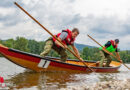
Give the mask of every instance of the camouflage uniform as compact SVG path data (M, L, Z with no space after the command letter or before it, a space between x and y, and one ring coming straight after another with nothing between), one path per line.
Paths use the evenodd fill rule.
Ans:
M101 58L101 60L99 66L102 67L104 62L105 62L105 67L109 67L109 63L110 64L112 60L109 54L108 54L101 50L100 52Z
M44 50L40 55L40 56L44 57L52 50L50 49L54 49L61 57L61 61L65 62L67 58L68 57L65 49L61 47L57 47L54 43L52 39L53 38L49 38L45 43Z

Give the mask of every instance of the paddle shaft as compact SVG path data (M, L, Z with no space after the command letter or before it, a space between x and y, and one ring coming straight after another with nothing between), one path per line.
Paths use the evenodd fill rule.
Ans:
M104 50L105 52L109 54L113 56L115 58L119 61L120 61L115 55L111 53L111 54L110 53L109 51ZM93 38L89 35L87 36L92 39L94 41L99 45L102 47L104 47ZM122 62L123 65L129 69L130 69L129 67Z
M59 39L55 38L57 37L55 36L47 29L41 24L33 17L24 9L18 4L15 2L14 4L17 6L24 12L31 18L38 24L46 31L53 37L60 43L64 46L65 46L64 43L62 43ZM72 50L67 47L68 52L69 51L76 57L87 67L92 71L94 72L94 70L87 66L85 62L76 55Z

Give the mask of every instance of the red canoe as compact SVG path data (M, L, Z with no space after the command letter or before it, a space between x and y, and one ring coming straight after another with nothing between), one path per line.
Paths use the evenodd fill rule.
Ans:
M67 60L65 63L60 61L58 58L50 57L46 57L44 58L38 55L33 54L24 52L22 51L17 50L6 47L0 44L0 53L6 58L12 62L16 64L25 68L26 68L36 71L59 71L76 72L91 72L91 70L82 64L83 63L77 60ZM86 64L90 67L96 72L114 72L118 71L119 67L120 69L121 64L119 62L111 61L113 62L109 65L112 67L98 67L98 63L97 65L96 61L85 61Z

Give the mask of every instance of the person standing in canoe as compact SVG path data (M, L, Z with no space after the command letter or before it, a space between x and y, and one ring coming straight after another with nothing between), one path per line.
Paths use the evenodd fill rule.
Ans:
M71 45L73 49L74 53L75 51L75 54L79 55L77 56L80 57L80 55L77 49L74 45L74 42L76 38L79 34L79 30L76 28L75 27L72 31L68 29L64 30L62 30L62 32L57 34L56 36L57 38L58 39L64 43L64 46L60 43L53 37L52 39L52 37L47 40L46 40L44 48L44 51L39 55L43 57L44 57L52 50L50 49L54 49L61 57L61 61L65 62L66 61L68 56L67 57L66 49L68 45Z
M120 56L118 52L118 48L117 48L119 43L119 39L111 40L106 43L103 48L101 47L99 48L101 51L100 51L101 59L99 65L101 67L103 66L104 60L106 62L105 65L104 65L105 67L109 67L110 62L111 63L112 60L110 56L112 54L112 52L116 52L116 55L118 59L120 60L120 62L122 62L122 60L120 59ZM105 51L108 51L108 53L105 52ZM109 53L109 54L108 54Z

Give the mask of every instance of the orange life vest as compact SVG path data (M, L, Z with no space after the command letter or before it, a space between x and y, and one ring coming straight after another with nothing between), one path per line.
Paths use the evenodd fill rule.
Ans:
M68 29L61 31L63 32L67 32L68 33L67 37L63 40L61 41L66 45L70 45L74 43L75 39L75 37L73 40L72 36L72 32ZM59 32L58 34L54 36L58 37L62 34L60 33ZM55 43L56 40L53 36L53 40ZM55 46L59 47L61 46L57 45Z

